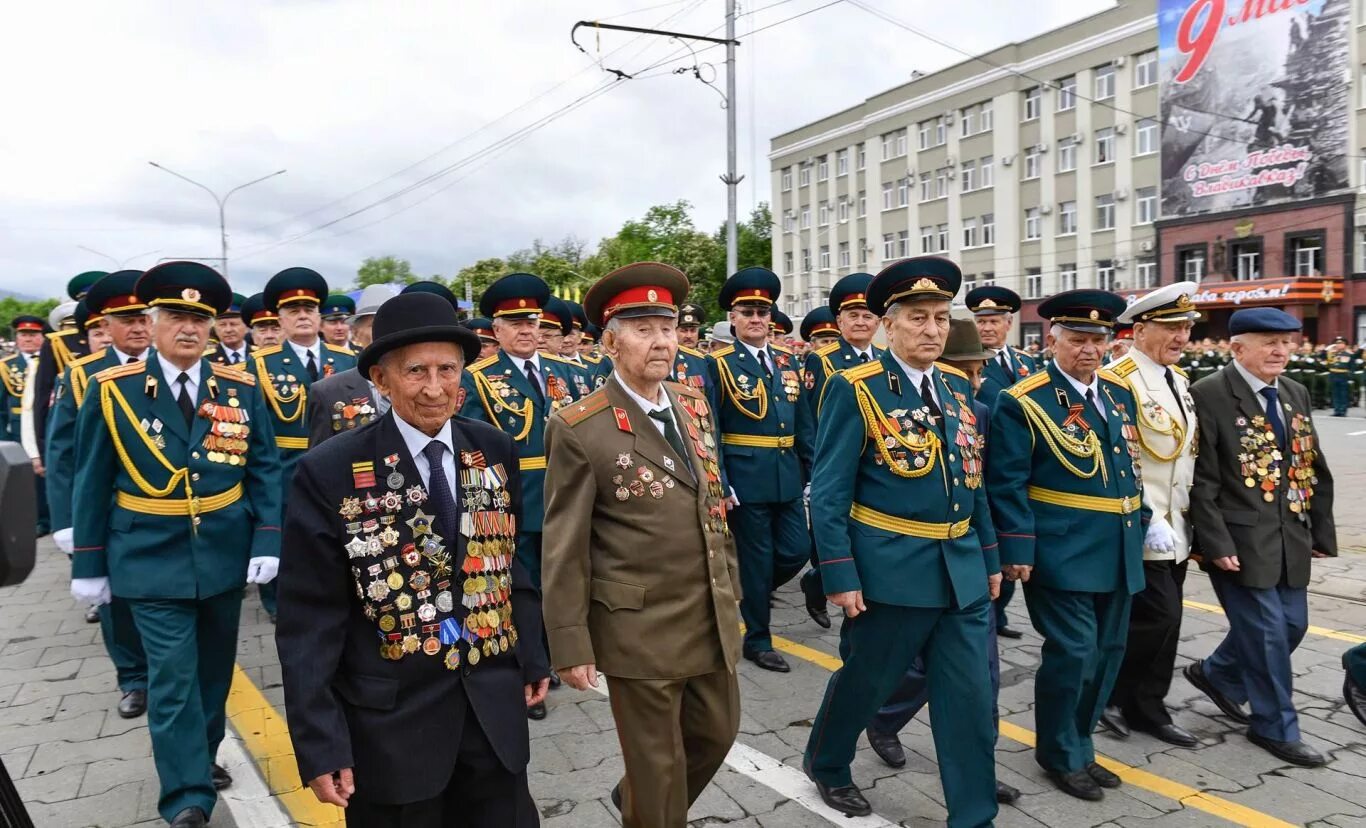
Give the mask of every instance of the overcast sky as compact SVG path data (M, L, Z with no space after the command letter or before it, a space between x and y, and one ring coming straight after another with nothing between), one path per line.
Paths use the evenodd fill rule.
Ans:
M177 0L11 4L0 37L0 288L32 295L57 295L74 272L115 267L82 245L144 269L163 257L217 257L217 208L208 194L147 165L155 161L221 192L281 168L288 173L242 191L228 202L230 276L236 290L251 294L282 267L307 264L339 287L349 284L364 257L390 254L409 258L418 274L450 274L478 259L574 234L592 244L653 204L684 198L694 202L700 226L710 229L724 219L725 117L716 91L666 70L692 64L687 54L563 113L521 141L491 155L490 148L610 81L594 58L624 45L602 63L635 72L681 49L666 39L580 30L588 57L571 46L568 29L580 18L704 33L723 25L724 0L404 0L293 0L184 3ZM913 70L929 71L957 62L962 56L891 27L848 3L839 3L747 37L746 32L822 6L830 0L749 0L740 21L740 215L769 194L766 152L770 136L839 110L907 79ZM1108 0L866 0L975 54L1114 5ZM724 50L699 54L704 73L724 91Z

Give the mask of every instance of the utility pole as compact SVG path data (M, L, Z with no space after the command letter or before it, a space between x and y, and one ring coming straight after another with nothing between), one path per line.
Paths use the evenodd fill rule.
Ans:
M735 272L738 268L737 189L744 176L737 173L736 48L739 44L735 37L737 0L726 0L726 37L722 39L705 36L648 28L602 23L595 21L578 21L571 29L571 42L585 55L590 53L574 39L577 30L582 27L590 27L596 30L611 30L664 36L681 40L693 40L725 45L726 49L726 91L723 97L727 118L727 171L720 178L727 188L726 259L727 277ZM614 75L619 79L633 79L632 75L619 69L603 67L604 71ZM710 85L702 76L696 65L691 70L679 69L674 73L685 73L689 71L699 80Z
M150 165L199 188L209 193L214 199L218 207L220 228L221 260L222 275L226 280L228 273L227 240L225 210L227 200L238 191L276 176L283 174L287 171L282 169L240 185L230 190L221 198L211 189L205 185L152 161L148 161Z

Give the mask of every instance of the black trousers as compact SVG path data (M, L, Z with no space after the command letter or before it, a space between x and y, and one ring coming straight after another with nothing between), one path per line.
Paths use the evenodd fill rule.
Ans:
M529 792L526 770L514 774L504 767L484 733L471 705L467 703L457 761L445 790L437 797L408 804L383 804L352 800L344 811L347 828L525 828L539 825L538 812Z
M1183 607L1183 588L1188 562L1160 561L1144 561L1145 588L1133 598L1126 652L1109 704L1120 707L1130 725L1143 730L1171 723L1171 718L1163 703L1174 673Z

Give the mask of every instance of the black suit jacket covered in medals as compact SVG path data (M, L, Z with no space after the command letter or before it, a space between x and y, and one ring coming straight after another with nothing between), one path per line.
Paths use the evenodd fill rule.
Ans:
M309 426L309 444L311 448L339 433L366 425L379 417L378 407L367 379L360 374L358 369L352 368L322 379L311 386L307 406L307 419Z
M282 665L288 723L303 781L344 768L355 768L356 797L367 802L401 804L439 796L451 780L469 703L503 766L517 774L529 761L529 738L523 685L550 675L543 651L539 595L514 556L515 529L522 505L517 457L510 438L491 426L461 417L451 419L461 527L442 527L391 412L370 425L332 437L300 459L289 497L279 581L277 643ZM510 595L511 612L500 598Z

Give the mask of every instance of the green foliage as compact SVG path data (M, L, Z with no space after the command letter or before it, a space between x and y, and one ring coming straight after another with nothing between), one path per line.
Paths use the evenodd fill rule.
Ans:
M49 314L62 300L54 298L38 300L21 300L11 295L0 299L0 325L6 337L13 338L11 323L14 318L21 315L35 315L46 321Z
M377 284L409 284L419 279L412 271L410 263L406 260L392 256L367 258L358 269L356 287L363 288Z

